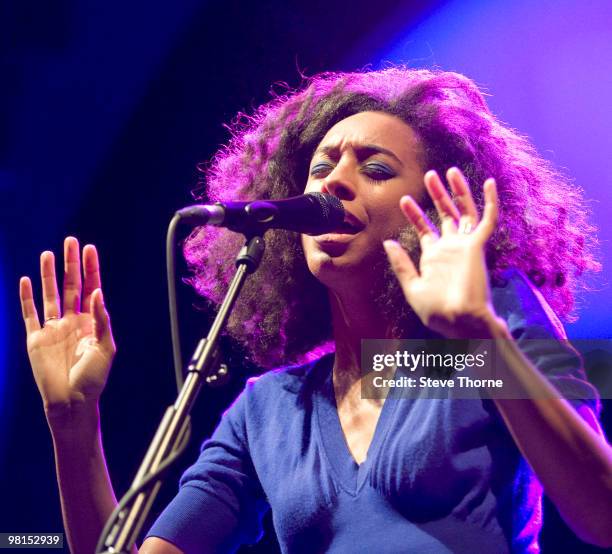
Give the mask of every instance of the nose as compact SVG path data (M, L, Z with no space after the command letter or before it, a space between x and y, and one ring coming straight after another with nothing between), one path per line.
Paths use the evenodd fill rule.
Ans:
M349 201L355 198L355 186L347 168L340 163L329 174L323 181L321 192L331 194L341 200Z

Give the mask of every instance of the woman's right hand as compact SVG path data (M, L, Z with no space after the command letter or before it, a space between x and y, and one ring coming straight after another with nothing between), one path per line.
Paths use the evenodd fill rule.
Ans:
M20 297L27 338L27 349L35 380L42 398L48 422L52 429L79 424L79 416L92 408L97 409L98 400L105 385L116 349L111 330L110 319L105 307L101 287L98 256L94 245L86 245L83 250L84 287L82 287L79 244L75 237L66 237L64 244L64 271L63 296L61 305L55 271L54 254L49 251L43 252L40 259L44 318L45 322L41 325L34 301L31 279L23 276L20 281Z

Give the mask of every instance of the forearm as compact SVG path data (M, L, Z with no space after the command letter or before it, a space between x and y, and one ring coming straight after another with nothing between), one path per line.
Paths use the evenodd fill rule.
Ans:
M493 331L499 360L505 365L504 370L505 385L509 386L524 399L495 399L496 404L517 445L541 481L546 492L575 533L584 540L603 546L610 546L612 542L610 507L612 503L612 450L603 437L579 415L576 411L534 367L521 351L504 326L497 325Z
M98 410L97 405L83 408L78 414L61 423L49 421L52 433L63 521L72 554L90 554L94 552L100 534L104 525L117 503L106 465L100 430Z

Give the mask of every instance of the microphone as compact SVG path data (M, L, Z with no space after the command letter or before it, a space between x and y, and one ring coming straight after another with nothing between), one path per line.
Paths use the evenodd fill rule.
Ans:
M262 200L235 202L219 202L214 204L189 206L176 212L182 222L192 225L211 225L223 227L246 234L260 234L271 228L278 228L313 235L318 235L336 230L343 224L345 212L341 202L337 197L328 194L316 193L308 193L303 195L281 200Z

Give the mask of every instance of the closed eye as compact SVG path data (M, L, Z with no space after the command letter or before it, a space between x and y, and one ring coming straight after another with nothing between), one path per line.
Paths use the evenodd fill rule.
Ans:
M310 170L310 175L314 177L319 177L323 176L333 170L333 165L327 162L319 162L314 165Z
M376 181L381 181L390 179L396 176L396 173L389 167L384 164L377 162L370 162L363 167L362 172L370 179Z
M370 180L375 181L381 181L388 180L396 176L396 172L388 166L380 162L370 162L363 165L361 172L364 175ZM334 165L329 162L317 162L310 170L310 176L317 178L322 178L334 170Z

